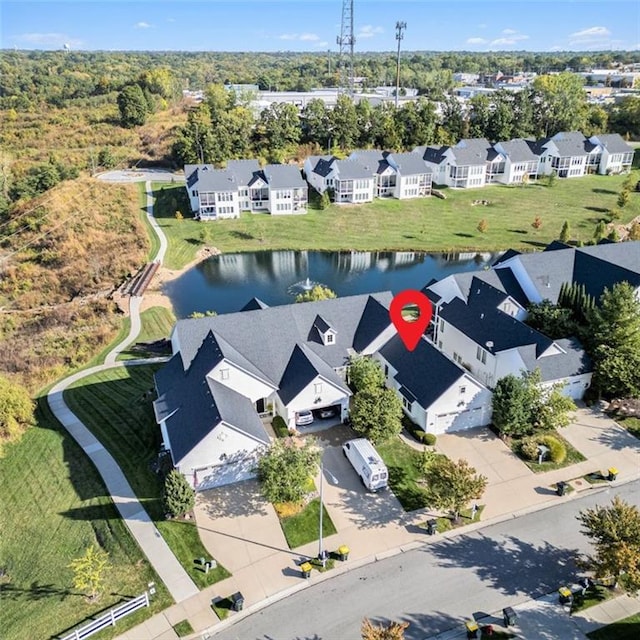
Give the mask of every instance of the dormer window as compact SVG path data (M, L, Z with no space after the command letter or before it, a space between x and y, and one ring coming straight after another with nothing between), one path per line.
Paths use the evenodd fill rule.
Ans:
M326 344L333 344L335 339L335 335L331 332L328 332L325 337L326 337Z

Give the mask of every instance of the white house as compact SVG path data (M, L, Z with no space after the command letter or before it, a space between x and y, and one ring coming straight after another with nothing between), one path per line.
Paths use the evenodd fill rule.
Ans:
M594 151L594 147L581 132L575 131L571 132L560 132L549 138L537 142L537 150L539 157L538 174L543 175L549 175L555 171L559 178L581 177L587 173L588 160L590 153Z
M370 169L366 166L354 160L336 160L333 164L335 168L333 179L334 199L336 203L359 203L370 202L373 200L375 191L375 177Z
M269 195L268 210L270 214L302 214L307 212L308 194L308 188L302 177L299 169L293 165L269 164L263 168L262 173L265 179Z
M634 150L618 133L614 134L600 134L592 136L589 140L597 149L595 153L598 162L593 164L597 167L597 172L601 174L616 174L630 171L633 162Z
M482 187L486 184L487 164L497 156L487 139L463 139L453 146L431 147L416 147L413 152L419 154L433 173L433 179L434 183L456 188Z
M432 171L427 166L423 159L418 154L412 153L392 153L387 155L386 160L388 164L396 172L395 188L392 193L393 197L400 199L405 199L429 196L431 194L432 182Z
M383 369L387 386L397 391L403 403L403 409L413 422L426 432L437 434L456 431L489 424L491 420L491 392L461 367L452 361L425 339L421 339L414 351L408 351L398 336L394 336L374 356L380 363Z
M537 175L539 158L533 150L534 142L515 138L514 140L498 142L493 145L495 150L499 153L501 160L502 166L497 172L496 182L507 184L519 184L532 179L536 179Z
M335 175L336 167L335 163L337 158L328 154L323 156L309 156L305 161L303 166L304 174L308 183L320 194L324 193L329 188L333 188L333 179Z

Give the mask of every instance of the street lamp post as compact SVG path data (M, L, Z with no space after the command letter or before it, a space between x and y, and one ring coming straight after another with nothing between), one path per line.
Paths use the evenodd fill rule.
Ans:
M318 558L324 568L326 561L323 545L323 489L324 467L323 462L321 459L320 470L320 501L319 524L319 549Z

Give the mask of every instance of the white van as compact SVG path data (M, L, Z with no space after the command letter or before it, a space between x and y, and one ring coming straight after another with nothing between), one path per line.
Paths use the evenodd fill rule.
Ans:
M343 445L343 453L347 458L360 477L361 481L369 491L376 491L386 488L388 484L388 471L382 459L371 443L368 439L361 438L348 441Z

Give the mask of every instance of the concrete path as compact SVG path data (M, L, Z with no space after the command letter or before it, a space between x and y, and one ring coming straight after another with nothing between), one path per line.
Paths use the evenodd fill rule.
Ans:
M91 459L102 478L121 517L140 547L176 602L184 601L198 594L199 590L172 552L139 501L113 457L70 409L64 400L64 391L76 382L91 375L114 367L131 366L165 359L137 360L116 362L117 356L135 340L141 329L140 308L142 297L131 297L129 306L131 326L128 336L112 349L106 357L104 364L81 371L60 381L49 391L47 399L53 414ZM155 259L162 262L167 246L166 238L153 219L153 205L151 191L151 183L147 181L147 213L160 240L160 249Z
M145 184L146 196L146 207L148 220L151 226L158 237L160 242L160 246L154 260L162 265L165 259L165 256L168 249L168 242L166 236L160 228L153 214L153 207L154 203L151 180L147 180Z

